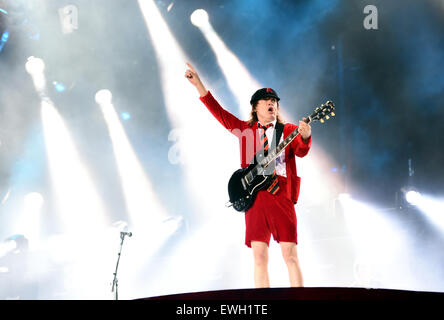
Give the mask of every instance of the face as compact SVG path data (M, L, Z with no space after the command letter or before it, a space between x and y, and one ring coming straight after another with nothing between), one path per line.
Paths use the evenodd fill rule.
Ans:
M259 100L258 101L255 110L259 121L263 124L271 122L275 120L276 120L279 111L279 107L277 99L273 98L269 97L271 98L267 98Z

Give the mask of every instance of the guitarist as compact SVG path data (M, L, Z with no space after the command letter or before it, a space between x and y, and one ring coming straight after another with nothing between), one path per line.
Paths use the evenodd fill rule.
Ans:
M271 235L280 244L282 255L288 269L290 286L295 287L303 287L303 280L297 253L297 221L294 205L297 201L299 195L300 179L297 175L295 156L304 157L308 152L311 146L311 126L303 121L299 121L299 126L288 123L284 125L281 140L286 138L296 128L300 134L289 144L276 160L275 164L277 185L272 184L274 190L265 189L258 192L254 204L245 212L246 230L245 244L252 249L254 260L254 280L256 288L270 286L268 272L268 248ZM200 99L217 120L226 128L238 137L241 150L241 167L245 168L252 162L257 152L264 149L261 140L265 131L270 149L278 144L272 140L276 125L282 122L279 115L279 98L276 92L270 88L260 89L254 93L251 99L251 118L247 121L242 121L224 109L220 105L212 95L205 87L193 67L187 62L188 68L185 73L185 77L194 85L200 95ZM260 129L259 125L266 126L272 124L268 129Z

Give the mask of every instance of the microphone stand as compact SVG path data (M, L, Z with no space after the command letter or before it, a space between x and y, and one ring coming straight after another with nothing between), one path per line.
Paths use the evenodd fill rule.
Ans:
M117 272L121 254L123 243L125 236L129 233L123 232L121 232L120 235L121 240L120 247L118 254L117 264L116 265L115 272L113 273L114 277L111 291L114 292L114 287L115 289L115 300L118 300L118 285Z

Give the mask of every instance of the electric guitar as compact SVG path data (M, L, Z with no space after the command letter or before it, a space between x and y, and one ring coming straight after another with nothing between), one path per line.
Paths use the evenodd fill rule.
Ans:
M258 159L257 163L254 163L245 168L236 170L232 175L228 183L229 203L228 207L232 205L236 211L246 211L252 206L258 192L268 187L273 182L273 176L267 168L278 156L299 134L296 128L273 150L269 152L265 158L260 152L256 155ZM332 101L327 101L326 103L315 109L313 113L304 120L307 124L316 121L323 123L331 117L329 116L334 116L335 107Z

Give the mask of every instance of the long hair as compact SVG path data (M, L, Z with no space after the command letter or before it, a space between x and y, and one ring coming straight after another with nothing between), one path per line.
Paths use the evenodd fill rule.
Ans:
M257 113L256 112L256 108L258 101L254 101L252 105L252 108L250 114L250 119L248 120L248 124L251 126L258 121ZM277 123L280 123L285 124L285 122L280 116L280 107L279 102L277 102L278 108L277 116L276 117Z

